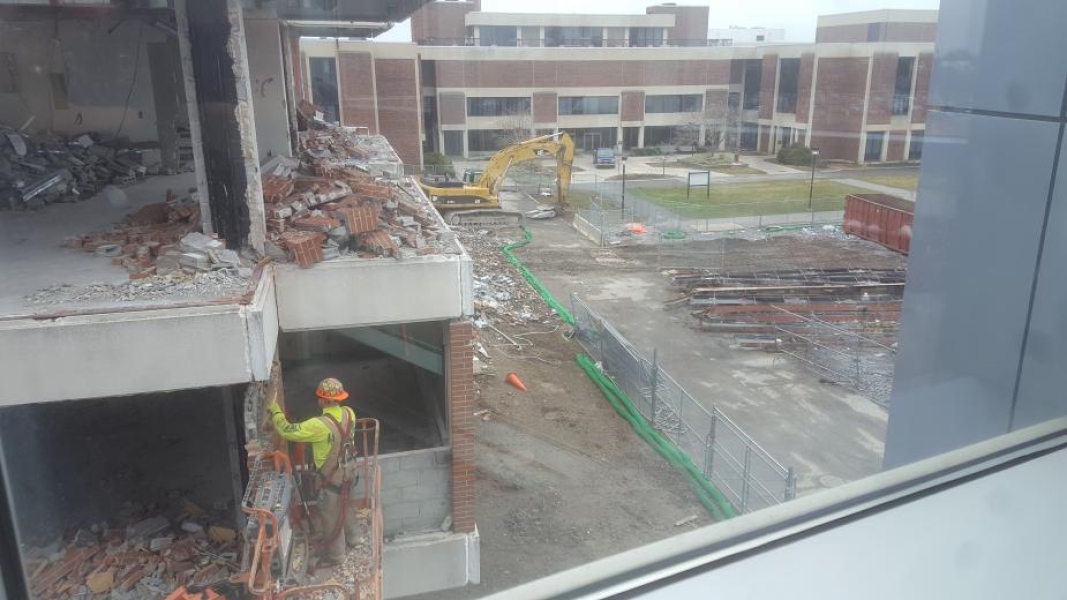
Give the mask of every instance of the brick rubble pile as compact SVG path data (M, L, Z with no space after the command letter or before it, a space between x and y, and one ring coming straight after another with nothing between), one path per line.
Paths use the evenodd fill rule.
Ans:
M343 128L335 127L316 131L307 141L302 161L282 159L264 171L262 182L270 243L267 254L276 259L287 257L304 267L343 256L403 258L458 251L451 242L455 239L409 179L397 180L371 175L366 165L377 157L372 141L378 136L358 136Z
M147 205L107 230L68 238L62 242L62 246L95 253L110 258L113 264L123 266L129 271L131 280L180 272L194 273L224 269L247 270L236 251L226 249L222 241L200 233L201 226L199 205L190 198L179 199L168 190L166 201Z
M179 586L199 586L223 582L239 570L239 538L236 531L227 525L228 515L210 514L196 504L186 502L183 507L172 512L172 516L153 515L146 509L129 506L122 518L126 525L103 522L80 530L58 548L30 550L25 564L31 592L36 600L161 600Z

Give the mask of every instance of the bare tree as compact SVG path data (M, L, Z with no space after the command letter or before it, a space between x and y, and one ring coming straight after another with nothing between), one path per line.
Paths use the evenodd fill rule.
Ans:
M730 150L737 147L740 118L739 107L730 106L727 95L716 96L707 103L703 112L687 113L687 119L683 124L677 127L674 138L674 142L679 145L704 146L713 150Z
M534 137L533 116L529 111L515 111L507 114L501 117L499 122L502 130L501 139L502 145L508 145L522 142Z

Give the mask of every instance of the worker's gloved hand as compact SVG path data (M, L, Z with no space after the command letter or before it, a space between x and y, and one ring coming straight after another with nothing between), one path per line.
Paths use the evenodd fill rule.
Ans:
M273 418L276 413L281 413L282 411L276 401L269 403L267 409L268 415Z

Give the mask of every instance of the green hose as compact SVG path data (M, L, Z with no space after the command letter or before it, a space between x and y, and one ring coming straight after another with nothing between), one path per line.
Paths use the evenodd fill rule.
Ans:
M511 250L524 247L532 241L532 234L527 228L523 227L524 235L523 241L511 243L503 247L502 251L509 261L552 309L556 312L565 323L576 327L577 323L567 308L557 301L538 279L521 261Z
M667 461L674 469L686 476L687 481L701 503L714 519L720 521L737 516L733 507L718 489L709 481L695 464L669 440L653 428L625 394L616 384L597 369L593 360L588 355L580 354L575 357L577 363L621 416L639 436ZM509 244L502 249L511 264L517 268L524 278L539 294L548 305L553 308L563 321L577 328L577 322L567 308L558 302L539 280L511 250L527 246L532 240L532 233L523 226L524 237L522 241Z

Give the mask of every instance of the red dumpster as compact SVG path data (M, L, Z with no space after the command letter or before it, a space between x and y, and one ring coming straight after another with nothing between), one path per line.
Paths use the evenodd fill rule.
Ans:
M844 220L844 232L878 243L888 248L905 254L909 253L915 201L890 195L873 193L865 194L851 194L846 197Z

